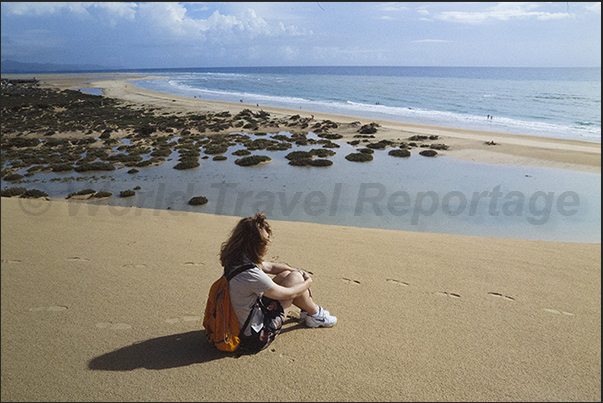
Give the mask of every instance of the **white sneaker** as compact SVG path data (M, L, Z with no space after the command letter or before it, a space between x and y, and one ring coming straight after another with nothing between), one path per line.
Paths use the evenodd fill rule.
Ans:
M331 316L329 312L325 310L321 307L319 307L319 312L314 315L308 315L306 312L305 321L306 325L311 328L322 327L331 327L335 325L338 319L334 316Z
M300 310L299 321L303 322L304 320L305 322L307 315L308 317L308 312L304 310ZM324 311L326 315L330 315L329 311L325 310Z

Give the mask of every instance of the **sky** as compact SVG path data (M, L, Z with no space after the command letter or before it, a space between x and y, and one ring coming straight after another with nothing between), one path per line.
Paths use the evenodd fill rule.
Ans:
M30 63L91 64L124 69L210 67L279 66L466 66L501 67L601 67L601 3L551 2L504 3L486 2L436 2L432 3L412 2L391 3L371 2L235 2L213 3L156 2L142 3L118 2L1 2L1 59Z

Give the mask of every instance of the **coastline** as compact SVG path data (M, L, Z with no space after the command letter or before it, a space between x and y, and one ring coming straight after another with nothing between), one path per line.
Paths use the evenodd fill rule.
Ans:
M2 312L2 401L171 401L269 401L286 391L288 399L298 401L500 401L599 401L601 361L601 245L517 240L370 229L295 222L271 221L275 238L266 259L285 263L312 272L316 300L338 317L338 324L330 329L310 329L298 323L296 310L270 348L256 355L236 358L218 353L206 344L201 322L209 285L221 274L218 257L219 246L239 218L235 217L101 205L91 213L73 213L70 201L27 200L44 212L33 215L21 199L3 199L1 204ZM302 379L321 388L299 387Z
M212 101L178 96L141 89L127 81L139 79L152 79L158 77L124 73L102 74L74 74L3 75L3 78L34 78L40 80L40 85L62 89L101 88L105 96L116 98L146 107L162 108L176 112L215 112L228 110L234 115L244 109L249 109L255 112L263 110L277 117L285 117L299 114L303 117L314 116L314 120L329 120L340 123L350 123L358 120L364 124L375 122L381 125L376 135L377 139L403 140L413 135L438 135L443 143L447 144L451 148L441 153L451 158L482 163L564 169L596 173L601 173L601 143L494 132L470 130L375 119L365 119L356 117L283 108L258 106L250 104L219 101ZM341 127L336 131L344 137L338 141L350 141L357 132L355 128ZM103 79L95 81L100 75ZM495 142L488 146L487 142Z
M296 309L271 347L255 356L233 357L216 352L205 341L202 321L208 290L221 273L218 249L240 217L192 212L103 205L82 206L78 201L10 198L1 198L1 394L4 401L271 401L280 396L293 401L601 401L601 244L524 240L366 228L270 220L275 238L266 258L311 272L316 301L338 317L338 325L329 329L310 329L299 323ZM451 148L441 153L450 157L486 163L576 170L600 174L600 144L382 121L376 138L404 139L414 134L438 134ZM141 76L122 74L35 75L42 85L61 89L102 88L105 94L145 108L164 108L173 112L263 110L280 117L313 112L178 97L139 89L127 82ZM327 119L338 122L371 121L345 116L314 113L314 120ZM351 141L357 129L344 125L340 141ZM90 81L101 75L111 78ZM495 140L496 147L483 144Z

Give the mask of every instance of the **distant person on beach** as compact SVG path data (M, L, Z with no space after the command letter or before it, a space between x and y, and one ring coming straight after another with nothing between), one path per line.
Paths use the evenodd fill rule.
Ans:
M272 231L263 213L256 213L254 217L242 218L232 231L229 238L221 245L220 259L225 275L246 264L253 267L234 276L229 283L231 305L241 327L239 350L243 352L257 352L267 347L280 332L292 304L301 309L300 319L309 327L331 327L336 324L337 318L321 307L314 303L310 289L312 280L308 273L292 268L286 264L263 261L271 241ZM267 309L264 313L263 329L245 332L244 325L258 297Z

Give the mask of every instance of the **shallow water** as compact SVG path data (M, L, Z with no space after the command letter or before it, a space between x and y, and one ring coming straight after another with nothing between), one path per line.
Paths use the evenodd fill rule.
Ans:
M601 189L600 174L540 168L493 165L455 160L441 155L434 158L419 156L417 147L409 158L398 158L387 155L389 150L375 150L373 161L362 163L346 161L345 156L358 148L340 142L341 147L333 149L337 155L328 158L335 163L330 167L298 167L289 165L285 155L292 151L309 150L321 145L297 146L285 151L254 150L251 155L267 155L273 160L265 165L246 167L237 166L232 152L245 147L241 145L231 146L225 154L227 161L199 158L200 167L189 170L173 170L179 156L175 150L167 161L157 167L139 168L140 173L128 174L129 168L121 168L111 172L79 173L37 173L25 183L11 185L2 180L2 187L19 186L44 190L52 197L64 198L70 193L88 188L113 192L113 198L85 203L73 202L69 214L94 214L96 204L143 207L163 210L163 214L177 214L181 211L195 211L212 214L236 216L248 216L257 211L264 211L269 219L400 230L523 239L581 242L601 242ZM204 196L210 201L204 206L190 206L187 201L196 196ZM119 192L141 186L134 197L120 198ZM311 133L308 138L319 138Z
M91 87L89 88L83 88L75 89L78 91L93 95L100 95L100 96L104 95L103 90L100 88L95 88Z

